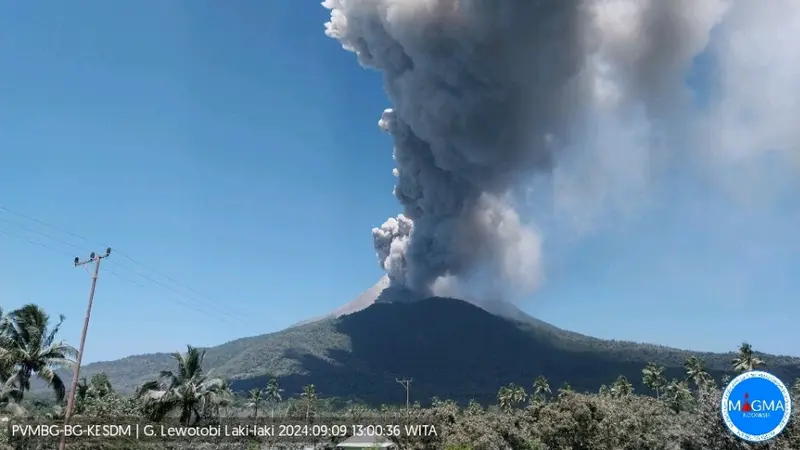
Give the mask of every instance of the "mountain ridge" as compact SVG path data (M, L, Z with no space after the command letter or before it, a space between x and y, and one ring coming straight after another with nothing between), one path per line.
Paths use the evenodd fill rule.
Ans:
M603 340L564 330L524 314L517 320L491 313L485 308L458 299L431 298L412 302L376 302L355 312L292 327L273 333L238 339L208 349L204 365L216 375L230 378L236 391L265 386L269 377L275 376L290 395L300 392L304 384L315 384L322 395L353 398L376 404L397 400L395 376L414 376L417 397L447 396L461 402L472 398L490 402L500 386L509 382L528 384L538 375L545 375L554 383L570 382L576 389L593 390L622 374L638 385L641 378L641 370L648 361L656 361L667 366L670 377L684 377L682 363L692 354L705 359L710 372L718 379L729 370L733 353L696 352L652 344ZM104 371L119 390L131 392L137 385L174 366L170 352L129 356L118 360L92 363L82 368L82 377ZM770 370L789 381L800 374L800 358L758 354L769 363Z

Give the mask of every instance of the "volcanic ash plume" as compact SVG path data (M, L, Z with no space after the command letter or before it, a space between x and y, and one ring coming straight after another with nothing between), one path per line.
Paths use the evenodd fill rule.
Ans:
M393 282L419 293L430 293L433 286L475 277L502 285L532 288L538 283L540 271L540 240L536 230L519 216L514 201L519 183L532 174L550 174L567 149L582 146L599 112L625 117L625 112L643 111L652 133L675 117L685 98L679 93L684 74L694 56L706 47L709 33L725 12L725 3L717 0L621 0L615 1L539 0L326 0L322 5L332 11L326 34L356 54L361 65L381 71L394 108L385 110L378 125L393 136L397 183L394 192L405 212L372 231L379 261Z

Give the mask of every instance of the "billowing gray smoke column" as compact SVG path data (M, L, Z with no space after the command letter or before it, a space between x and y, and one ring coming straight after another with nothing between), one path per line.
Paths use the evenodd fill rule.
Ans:
M495 282L534 287L540 278L540 240L536 230L521 219L514 204L514 191L521 180L535 173L550 173L567 149L579 145L574 136L586 136L590 117L605 108L619 115L639 107L655 127L674 118L683 101L679 86L692 57L707 45L709 32L724 14L724 2L715 0L622 1L531 0L326 0L322 5L332 11L326 34L356 54L361 65L381 71L394 108L385 110L378 124L394 138L397 182L395 192L405 212L372 231L379 260L392 281L424 295L442 281L480 276Z
M505 198L519 173L535 169L548 170L553 162L548 136L564 134L580 112L581 92L587 88L579 76L586 18L576 2L564 1L554 8L543 8L530 1L520 1L498 9L497 2L418 1L414 2L367 1L335 1L324 4L333 10L329 34L357 53L361 64L383 71L394 108L384 112L379 125L394 137L397 182L395 194L405 208L404 214L389 220L373 232L378 257L391 280L418 292L427 291L438 277L467 275L481 266L497 270L499 275L522 280L538 274L539 246L537 234L523 225Z

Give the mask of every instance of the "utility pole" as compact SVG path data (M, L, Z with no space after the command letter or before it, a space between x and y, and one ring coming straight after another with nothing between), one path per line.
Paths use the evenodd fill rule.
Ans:
M396 381L404 387L406 394L406 427L410 419L410 386L413 379L396 379ZM406 447L410 446L409 445L409 437L410 436L406 435Z
M75 257L74 262L75 267L82 266L89 272L89 270L86 265L94 262L94 270L91 274L92 278L87 307L75 366L71 388L68 394L67 402L64 419L65 426L69 424L70 417L74 406L75 397L77 389L81 363L89 324L97 280L98 278L101 260L110 256L111 252L111 247L106 249L105 255L96 255L93 251L90 255L88 259L81 261L79 257ZM66 444L66 436L62 432L59 448L59 450L65 450Z
M407 414L409 413L410 409L410 385L413 380L414 379L396 379L397 382L403 386L406 392L406 408Z

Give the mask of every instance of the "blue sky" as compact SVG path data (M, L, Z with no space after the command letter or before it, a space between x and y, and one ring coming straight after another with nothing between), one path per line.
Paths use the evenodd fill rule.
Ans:
M315 2L199 1L160 2L1 2L0 40L0 302L6 310L31 301L67 318L62 337L77 344L90 277L72 266L72 256L114 247L99 281L85 360L106 360L139 353L178 350L189 344L204 346L277 330L306 318L329 312L371 286L381 275L371 245L370 229L400 211L392 195L391 141L375 125L387 102L378 74L360 69L353 56L322 33L328 13ZM795 218L785 213L798 208L781 197L746 209L692 179L681 182L676 175L653 192L653 207L580 237L543 223L547 282L521 306L528 312L559 326L599 337L652 342L693 349L728 350L747 339L759 350L800 355L800 344L787 338L799 311L800 274ZM792 175L770 179L767 187L786 190L776 184Z

